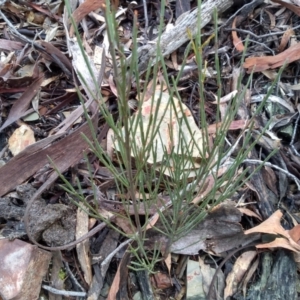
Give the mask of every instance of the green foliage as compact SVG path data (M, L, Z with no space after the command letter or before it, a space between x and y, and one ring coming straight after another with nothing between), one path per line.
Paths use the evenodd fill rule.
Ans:
M169 238L171 242L185 235L206 216L209 211L219 203L231 197L236 190L249 178L248 170L240 167L256 143L251 137L252 120L249 120L248 130L242 131L235 145L228 146L226 139L229 126L236 116L237 111L252 77L250 76L248 83L245 87L240 86L240 91L234 98L228 108L225 119L221 121L221 126L217 129L212 148L210 139L204 104L205 77L204 64L201 53L200 24L197 39L191 41L186 50L181 69L175 78L170 78L159 45L159 38L157 43L157 60L153 67L149 64L147 71L142 80L138 70L137 20L134 18L133 33L133 48L130 62L126 57L119 39L114 14L110 9L110 4L107 0L105 15L108 37L110 44L110 54L118 96L118 119L115 121L102 100L100 90L94 98L99 100L99 109L106 122L113 131L115 152L115 162L111 159L99 143L87 111L85 115L93 133L93 140L87 140L91 150L97 157L103 166L107 167L114 177L119 194L129 196L121 199L125 207L131 202L134 208L134 221L129 216L122 216L129 220L133 230L137 228L137 234L128 236L112 223L99 214L97 208L97 188L94 184L91 170L90 172L91 184L94 190L95 204L91 205L87 200L79 184L75 188L60 174L65 183L63 187L71 197L77 199L76 204L87 211L92 216L101 219L126 236L132 238L135 246L130 246L130 251L136 258L132 265L134 269L147 269L151 272L154 268L155 264L161 257L157 248L152 251L151 260L144 245L147 238L145 229L151 219L148 208L158 205L160 197L168 196L170 200L166 207L157 210L160 225L153 228ZM191 50L195 53L198 67L199 89L200 125L203 138L203 142L199 145L196 140L186 141L186 133L182 129L184 125L192 137L194 132L188 119L184 114L180 94L177 87L188 55ZM158 141L163 138L160 132L164 116L170 112L169 108L175 107L174 98L178 98L183 114L178 134L181 142L177 145L177 149L168 150L164 147L162 163L158 161ZM157 82L158 70L162 72L169 96L169 107L161 116L159 109L162 100L160 96L147 126L145 124L141 109L146 93L152 93L152 104L154 99L156 85L148 86L150 81ZM128 105L129 96L132 81L136 86L138 105L133 118ZM76 35L82 54L85 58L86 66L90 72L96 87L97 83L87 58L77 29L72 19ZM212 178L214 184L211 190L201 198L201 193L206 190L208 177ZM217 82L221 87L221 72L219 67L218 54L215 58L217 74ZM216 116L220 122L220 106L221 88L218 92L218 102ZM141 222L139 212L140 207L145 210L145 222ZM186 171L188 163L194 174L192 180ZM140 131L142 143L138 145L135 138ZM238 144L240 148L233 158L232 151ZM160 20L159 37L163 30L163 19ZM162 1L161 11L161 18L163 18L165 1ZM219 171L226 166L226 172L219 177ZM195 149L199 154L197 161L193 156ZM70 16L71 14L69 3L65 0ZM153 162L150 166L148 161L149 157L153 157ZM193 200L197 197L202 200L194 204ZM214 36L217 45L217 27ZM164 174L167 169L171 170L168 176ZM136 193L142 195L137 200ZM83 76L79 74L80 78L84 81ZM200 159L200 168L198 164Z
M64 269L61 268L59 271L59 272L58 276L60 280L65 280L67 276L66 271L65 273Z

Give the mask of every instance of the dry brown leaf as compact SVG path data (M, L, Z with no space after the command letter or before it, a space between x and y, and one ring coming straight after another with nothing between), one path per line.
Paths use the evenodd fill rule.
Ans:
M300 7L294 5L290 3L284 2L286 1L277 0L273 0L271 1L279 4L280 4L285 7L292 11L294 13L298 15L299 17L300 15Z
M66 93L63 95L56 98L54 98L48 101L59 103L57 105L48 111L46 112L49 114L54 114L58 112L64 107L72 101L73 101L76 99L77 93L76 91L67 91L66 89ZM57 127L61 128L62 127L62 123L65 123L69 121L70 120L65 120L56 127L59 128ZM78 107L76 110L72 112L72 114L76 111L77 111L78 113L79 109ZM82 112L81 112L78 117L84 113ZM54 129L50 131L57 131ZM81 110L83 110L82 107Z
M88 239L76 245L76 250L78 259L82 270L84 275L84 278L88 285L90 285L92 281L92 270L90 258L89 253L89 241ZM76 240L87 233L88 233L89 229L89 219L88 214L84 211L78 207L77 212L76 234Z
M76 39L69 39L68 46L69 46L69 50L73 57L72 64L77 75L79 80L87 95L89 100L98 99L97 94L99 90L97 84L93 78L98 78L99 73L96 68L91 58L85 52L85 58L82 52ZM86 58L89 63L89 70L87 67L86 62ZM90 70L93 72L94 77L91 75ZM105 66L100 66L103 67Z
M112 75L110 75L108 79L109 86L112 93L117 97L118 97L118 93L117 88L114 82L114 79Z
M152 98L154 92L153 91L153 87L156 83L155 84L154 79L151 79L147 85L146 91L144 95L143 101L145 102Z
M147 230L151 228L153 228L154 224L155 225L159 218L159 213L155 213L151 218L150 222L147 224L146 229Z
M290 28L286 30L282 37L280 44L278 48L278 52L282 52L286 47L290 39L295 33L293 29L291 28Z
M276 238L275 240L269 243L260 244L256 245L256 248L260 249L271 248L284 248L290 250L294 252L299 253L300 249L300 247L297 249L295 249L287 239L283 238Z
M177 51L173 51L175 52L172 52L171 57L171 61L172 59L173 66L175 70L178 70L177 54Z
M49 135L51 135L63 133L67 132L70 128L81 116L84 112L83 106L82 105L78 107L71 113L71 114L56 127L51 130ZM93 104L93 100L88 100L90 101L86 102L85 107L87 109ZM67 98L65 102L70 102L70 101L73 97L73 95L69 95L71 96ZM49 111L48 114L50 114Z
M94 49L93 57L92 61L93 60L95 67L100 75L102 70L103 69L105 73L105 68L103 68L103 62L105 65L105 52L104 48L96 45ZM105 79L104 77L103 80ZM103 86L103 81L102 84Z
M197 295L201 294L201 290L203 289L204 295L207 295L209 291L209 288L215 273L216 272L212 265L205 263L204 258L199 257L198 259L199 265L199 272L202 277L201 280L201 287L199 287L199 291ZM217 272L217 277L215 283L215 294L217 297L212 299L222 299L224 298L219 296L224 293L223 292L225 288L225 277L222 271L220 270L221 271ZM200 298L203 299L205 298Z
M119 6L119 0L111 0L111 3L113 10L117 10Z
M198 185L200 189L201 188L195 197L192 201L192 203L197 204L201 201L202 201L205 196L213 189L215 182L215 178L217 178L223 175L230 167L230 165L227 165L224 167L219 168L217 174L206 176L204 184L201 180Z
M249 268L251 263L257 254L257 252L255 251L246 251L238 257L234 264L232 271L229 273L226 279L226 287L224 293L224 299L226 299L236 293L238 285L240 284L245 274Z
M275 211L270 217L259 225L253 228L246 231L245 232L246 236L247 234L256 233L261 233L272 234L282 236L269 243L257 245L256 247L259 248L269 248L280 247L292 250L292 251L299 252L300 250L300 245L296 242L293 239L290 235L288 230L285 230L281 225L280 221L282 216L282 212L279 210Z
M270 217L259 225L251 229L245 231L246 236L247 234L256 233L264 233L277 235L281 235L287 238L289 238L288 234L287 233L283 228L280 223L281 218L283 213L279 210L275 211Z
M8 143L9 147L10 152L11 151L14 156L16 155L22 151L28 146L36 142L35 141L34 133L30 127L24 124L19 127L19 128L15 130L9 139Z
M161 272L157 272L151 277L151 281L153 285L156 289L160 289L160 290L164 289L169 288L172 286L172 281L170 277L166 274Z
M129 251L128 252L126 251L120 262L116 273L112 283L110 287L109 293L107 297L107 300L116 300L117 298L117 294L121 285L123 284L127 284L128 282L127 278L128 274L128 266L130 262L130 259L131 255Z
M166 265L168 270L169 276L171 276L171 263L172 265L171 258L171 253L168 253L167 257L164 259Z
M120 279L121 274L120 273L120 265L119 265L112 284L110 288L109 293L107 297L107 300L114 300L116 299L117 293L119 289Z
M238 210L231 201L224 201L224 202L216 206L206 217L203 221L199 223L196 227L183 237L172 243L171 250L174 253L189 255L195 255L201 250L215 254L219 254L232 249L237 246L247 242L251 241L252 237L244 235L243 230L239 222L240 222L242 214Z
M238 210L245 215L252 217L254 217L260 220L261 222L262 220L261 216L260 216L251 210L247 208L239 207L238 206Z
M275 173L272 168L268 167L269 166L264 166L264 168L262 168L262 176L264 180L264 181L269 189L276 195L278 195L277 186L277 177L275 174Z
M289 229L289 234L294 241L299 244L300 238L300 224L299 224L295 226L290 230Z
M276 19L274 15L270 12L268 10L264 10L268 15L270 19L271 23L270 25L270 29L276 28L275 27L276 23Z
M215 95L215 98L216 100L209 103L213 104L219 104L226 103L232 100L238 93L238 92L239 91L235 90L222 97L218 100L218 96Z
M132 225L132 221L128 220L128 218L117 216L115 216L114 221L114 222L118 227L122 229L122 231L129 235L133 234L137 231L133 224Z
M49 59L54 62L61 67L68 77L72 77L71 76L73 70L72 65L68 58L57 48L50 43L45 41L38 41L37 44L42 46L42 48L46 51L40 51L41 54L45 59Z
M300 59L300 43L294 45L277 55L273 56L251 57L246 59L244 64L243 65L244 68L248 69L247 71L248 73L255 72L260 72L269 69L273 69L284 65Z
M17 3L16 1L6 1L4 6L6 11L9 12L10 12L14 15L18 16L21 19L25 18L24 17L24 13L26 12L26 8L25 8L18 4ZM27 5L29 5L28 3Z
M244 46L241 40L238 36L236 31L232 31L232 35L233 43L237 51L242 52L243 52L245 48L244 47ZM236 29L236 23L237 17L235 17L233 22L232 25L232 29Z
M244 120L233 120L229 126L228 130L233 130L244 129L247 124L248 123ZM209 125L207 129L209 134L217 133L216 132L217 128L221 128L222 127L222 123L220 122L216 124L213 124Z
M203 184L201 183L199 184L201 188L201 184L202 186L202 188L192 201L192 203L196 204L200 203L207 194L213 189L215 182L215 177L216 176L210 175L205 178L205 182Z
M274 80L277 78L278 74L276 71L272 70L266 70L262 71L262 72L265 76L273 81Z
M104 5L105 1L103 0L86 0L81 4L80 4L78 8L73 12L73 17L75 22L78 23L87 15L91 12L100 8Z
M27 5L31 7L35 10L38 11L44 15L50 17L51 19L55 19L56 21L60 21L60 22L62 21L61 17L57 16L59 15L52 14L54 13L49 10L50 9L45 9L40 5L30 2L32 1L27 1L26 4Z
M89 218L89 222L88 229L90 230L94 227L98 220L95 218Z
M247 286L248 282L252 279L252 277L258 266L260 260L258 256L255 261L251 265L243 281L243 286L242 288L244 297L246 300L246 296Z
M78 8L73 12L73 17L76 24L77 24L87 15L91 12L100 8L105 4L105 0L86 0L81 4L80 4ZM73 37L74 30L72 26L70 29L70 36Z
M6 50L11 51L20 50L24 48L24 45L20 42L8 40L2 39L0 39L0 49L2 50Z
M1 125L0 131L1 131L14 122L25 115L29 105L34 96L39 92L40 86L44 79L44 76L41 76L41 77L34 81L26 90L22 95L13 105L10 110L10 112L6 120L2 126Z
M114 135L113 130L111 127L108 131L106 139L106 151L109 158L112 159L113 157L113 150L114 152L113 145L113 137Z
M227 102L231 101L236 95L239 92L236 90L234 90L228 94L224 96L219 99L217 95L214 95L214 96L216 100L210 103L212 103L218 105L219 105L220 114L221 116L221 120L225 120L225 115L226 117L228 105Z
M44 23L46 16L43 14L37 12L31 11L30 11L26 13L27 22L30 24L41 25Z

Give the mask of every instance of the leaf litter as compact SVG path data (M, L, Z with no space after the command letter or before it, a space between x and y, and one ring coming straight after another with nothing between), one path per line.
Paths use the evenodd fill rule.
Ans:
M64 247L62 260L52 257L52 273L56 266L68 277L64 286L58 278L51 286L43 285L44 291L75 297L85 295L87 299L116 299L116 294L155 297L159 299L184 299L184 293L190 297L218 296L234 300L247 294L249 299L256 299L252 287L261 283L254 274L260 275L266 255L271 255L274 269L277 265L275 258L284 252L287 259L292 252L296 260L290 259L284 267L285 272L293 272L292 264L299 261L299 184L299 134L297 129L299 119L297 87L299 75L297 66L298 56L297 25L299 21L299 3L279 1L255 1L239 7L232 6L232 1L224 1L224 7L216 5L220 12L219 39L217 45L209 38L214 30L209 18L202 20L203 45L200 50L205 66L202 80L205 86L203 104L208 122L207 131L210 143L207 149L212 149L217 132L224 122L232 99L243 92L233 71L253 73L252 82L239 105L237 116L228 126L226 141L229 151L218 171L213 172L195 187L192 204L197 205L216 188L217 179L223 176L232 164L245 132L250 131L257 144L251 151L244 167L254 170L253 163L264 160L273 149L280 148L267 164L235 191L231 198L213 208L208 204L206 217L187 234L174 241L158 230L163 227L161 213L169 214L170 199L164 195L164 187L160 187L162 199L155 205L139 207L140 218L148 214L154 218L147 228L145 248L154 256L155 245L160 244L161 261L156 267L156 273L145 276L127 267L132 259L126 250L134 243L112 230L74 206L63 189L53 166L67 177L74 186L78 177L86 197L97 192L101 215L113 219L119 228L129 236L136 232L125 217L127 212L134 214L134 208L127 195L118 195L113 174L90 153L91 147L82 137L82 133L91 139L93 135L87 123L83 107L75 91L81 91L86 109L90 115L98 139L103 149L120 151L112 135L109 147L106 143L108 128L100 114L94 96L100 91L110 113L117 115L116 104L118 93L115 74L112 69L103 1L86 1L79 3L71 2L72 13L84 43L84 50L80 49L64 3L47 1L41 2L5 1L1 6L0 85L1 101L0 155L1 163L0 173L1 237L37 241L41 247ZM181 66L183 67L178 83L179 98L169 94L165 82L161 81L154 96L141 97L137 92L135 83L131 81L131 95L142 109L143 126L132 139L141 147L146 146L141 135L148 128L157 128L158 132L155 138L156 152L146 159L150 169L156 160L164 166L164 152L171 153L175 148L177 157L192 151L193 161L187 159L182 177L194 179L196 172L207 158L197 151L204 142L199 103L199 77L195 52L190 50L187 60L183 63L182 56L190 37L188 26L196 27L196 4L192 1L188 7L183 0L165 7L164 21L176 25L170 29L165 28L161 40L169 78L176 76ZM142 81L149 60L154 65L155 50L153 42L156 38L160 5L155 2L126 3L113 0L121 42L130 54L132 50L133 13L138 16L140 75ZM184 273L186 265L205 270L198 282L203 288L192 291L189 276ZM30 142L23 136L16 139L22 145L17 151L12 148L12 138L24 127L35 136ZM248 121L264 98L268 98L262 113L255 117L254 127ZM18 191L24 182L35 188L26 200ZM218 52L221 68L221 85L217 82L214 52ZM152 123L151 112L155 111L156 101L160 101L158 111L164 122ZM171 176L176 169L176 163L164 169L164 175ZM218 286L212 276L222 259L226 267L217 270ZM276 89L270 84L283 65ZM62 224L72 224L71 218L77 227L77 235ZM63 245L87 236L86 241L73 246ZM144 202L152 197L137 192L137 198ZM295 276L287 285L295 286L300 279ZM225 191L218 185L215 195L220 197ZM227 254L231 251L238 251L237 260ZM86 59L91 66L93 77L85 66ZM168 41L169 36L178 37L175 44ZM244 64L238 66L244 51L246 58ZM40 223L33 224L33 212ZM245 86L248 78L246 74L241 83ZM256 251L246 249L247 245L256 247ZM33 293L40 295L40 284ZM98 226L93 238L90 230ZM15 291L17 295L25 292L23 288ZM154 166L159 174L162 167ZM120 199L128 199L126 206ZM66 219L66 208L71 215ZM94 187L89 175L93 174ZM136 112L131 115L132 121L136 116ZM146 27L150 20L154 25ZM35 118L26 119L34 113ZM54 164L49 165L49 156ZM221 97L216 97L221 89ZM20 245L25 249L27 243ZM267 132L263 129L268 124ZM206 9L210 7L207 0Z

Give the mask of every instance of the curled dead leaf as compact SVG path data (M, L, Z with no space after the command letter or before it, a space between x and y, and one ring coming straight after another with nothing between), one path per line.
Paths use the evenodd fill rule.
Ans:
M256 72L260 72L269 69L274 69L276 68L300 59L300 43L297 43L279 54L273 56L251 57L250 57L246 59L244 64L243 65L244 68L248 69L247 73Z
M243 52L244 50L244 46L241 39L238 36L236 31L232 31L232 35L233 43L235 47L238 52ZM236 16L232 24L232 29L235 29L236 27L236 22L237 18Z
M226 287L224 293L224 299L226 299L236 293L238 286L242 281L246 273L250 267L253 260L256 257L257 253L256 251L246 251L238 257L238 258L235 262L231 272L228 275L226 279Z
M269 243L260 244L255 247L260 248L275 248L279 247L288 249L298 253L300 252L300 245L292 238L298 236L298 232L299 228L297 227L292 233L292 237L291 235L289 230L285 230L281 225L280 221L282 217L282 212L279 210L275 211L270 217L259 225L251 229L245 231L245 235L252 233L262 233L271 234L275 235L280 236L273 241Z

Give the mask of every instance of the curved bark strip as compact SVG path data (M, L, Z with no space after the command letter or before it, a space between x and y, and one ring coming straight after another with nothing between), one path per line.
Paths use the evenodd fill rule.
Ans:
M165 56L173 52L190 39L187 32L190 32L194 38L199 31L197 27L199 10L198 8L180 16L175 25L172 29L168 31L163 33L160 40L160 44L162 55ZM201 25L200 25L202 29L211 19L213 15L214 10L216 9L218 13L221 13L233 5L233 0L209 0L201 5L200 13ZM149 63L154 64L156 59L157 46L155 42L158 39L138 48L138 58L139 72L142 73L146 71ZM131 56L128 59L128 65L130 64Z

